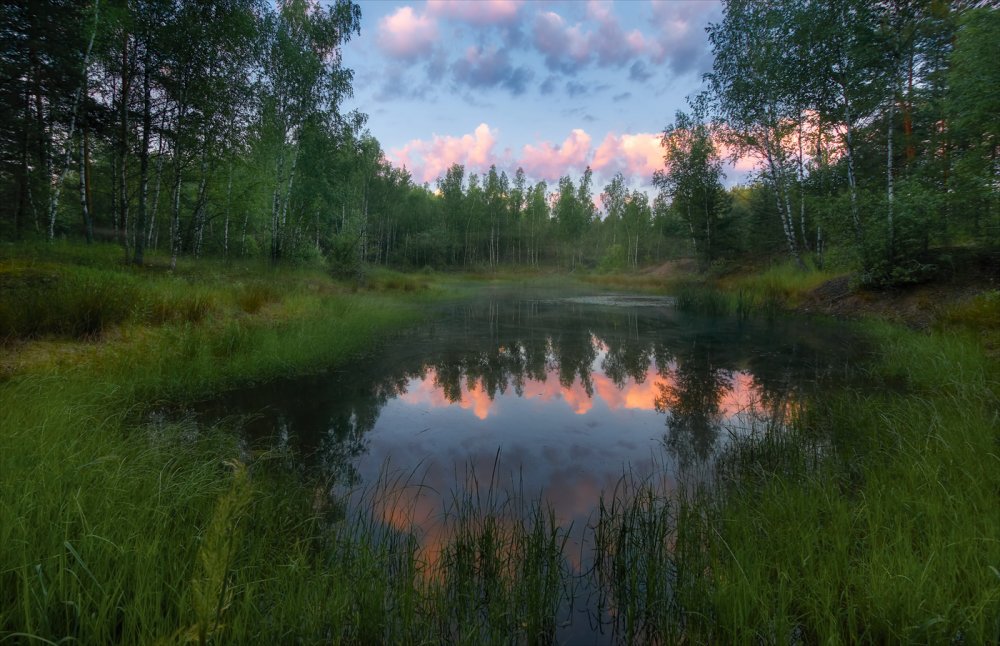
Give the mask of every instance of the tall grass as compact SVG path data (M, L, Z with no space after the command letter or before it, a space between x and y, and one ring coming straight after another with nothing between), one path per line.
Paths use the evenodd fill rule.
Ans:
M788 307L796 307L811 292L824 283L842 274L831 272L813 267L803 270L790 261L770 266L764 271L746 272L732 275L719 279L720 287L728 291L747 294L751 298L763 301L770 300L784 303Z
M1000 487L997 451L1000 428L996 418L998 387L996 370L975 346L946 336L919 336L883 326L872 326L884 354L869 377L905 384L891 392L876 390L837 392L811 404L806 430L825 434L834 443L826 458L812 469L766 471L750 485L728 490L716 512L696 518L709 558L710 581L726 585L706 586L696 617L708 616L691 628L716 640L919 642L994 643L1000 636L1000 579L994 571L1000 561L1000 515L989 513ZM751 463L759 472L761 462L754 456Z

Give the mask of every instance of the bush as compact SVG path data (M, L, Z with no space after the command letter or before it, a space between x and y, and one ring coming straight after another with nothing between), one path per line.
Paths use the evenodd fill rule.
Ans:
M615 244L610 246L605 254L602 258L599 264L598 270L603 273L608 273L622 270L626 266L625 249L619 244Z

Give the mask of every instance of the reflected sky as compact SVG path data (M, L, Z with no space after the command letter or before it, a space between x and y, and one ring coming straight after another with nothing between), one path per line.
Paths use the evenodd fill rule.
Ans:
M386 402L369 436L368 451L358 460L362 480L375 481L389 459L389 469L414 475L389 489L378 514L401 532L418 525L423 531L424 558L432 567L448 537L442 522L450 501L449 492L474 489L469 473L475 472L481 490L492 479L494 489L540 498L555 509L557 523L582 528L593 521L595 506L602 493L612 492L626 471L642 479L658 477L660 490L672 490L681 469L664 448L665 421L670 393L678 393L675 361L660 366L653 360L645 371L615 381L604 370L609 348L597 336L592 338L596 352L586 381L578 376L570 383L561 382L557 367L515 383L500 384L493 392L476 376L462 379L457 390L449 387L432 366L406 381L398 396ZM759 418L761 393L751 374L743 371L725 371L717 392L717 425L726 432L713 449L722 449L730 432L738 434ZM706 478L708 455L682 475ZM575 570L581 567L579 550L570 550Z
M334 484L333 495L383 488L378 517L404 532L417 525L430 564L445 539L440 521L460 492L476 489L518 494L552 504L559 522L582 529L591 521L600 495L612 491L626 471L637 478L656 478L662 490L671 491L679 482L710 483L714 465L736 434L779 425L793 409L846 366L853 355L854 337L846 328L809 321L739 321L729 318L706 318L678 312L670 299L589 297L539 298L533 294L489 294L481 299L442 307L427 323L392 340L345 370L238 391L204 404L200 412L208 419L245 413L248 438L257 445L289 447L306 465Z

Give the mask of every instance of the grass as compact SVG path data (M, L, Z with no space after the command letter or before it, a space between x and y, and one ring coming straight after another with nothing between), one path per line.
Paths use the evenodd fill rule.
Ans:
M354 361L384 334L414 321L426 299L458 291L459 278L413 277L423 288L409 290L389 273L372 289L356 294L314 268L267 269L210 262L169 272L118 267L109 251L54 246L55 261L5 249L0 257L0 276L30 293L36 280L60 298L38 299L37 312L86 311L69 285L104 284L99 333L50 324L9 341L0 396L0 641L158 642L547 643L555 638L576 590L593 590L600 611L624 641L723 643L847 642L994 643L1000 640L1000 515L995 513L1000 482L1000 372L983 350L978 330L995 330L995 298L989 294L943 317L942 329L927 335L867 321L878 355L858 369L860 385L806 402L785 425L767 427L730 443L713 493L671 490L662 483L623 478L617 490L606 493L591 528L559 527L551 510L517 490L467 474L471 487L456 491L441 517L444 539L436 557L422 550L417 529L388 525L376 511L397 491L422 485L387 478L353 506L329 497L327 484L306 475L282 452L251 453L231 430L162 419L158 403L188 399L249 380L260 381ZM591 568L573 570L568 538L572 531L586 534L594 548ZM739 312L740 293L702 296L691 290L693 306ZM773 277L741 285L768 285L775 291L784 279Z
M844 274L820 270L814 267L804 271L790 261L771 265L763 271L755 271L735 273L719 278L717 282L719 287L729 292L740 294L762 301L772 300L782 302L787 306L793 308L801 304L803 298L824 283Z
M394 291L411 292L429 289L432 279L430 274L409 274L379 267L367 275L368 287L376 291Z
M1000 357L1000 326L996 325L1000 318L1000 291L994 290L979 295L968 301L950 308L940 319L937 323L938 329L948 332L968 334L977 339L984 347L989 355L994 358Z
M202 269L181 266L174 274L90 262L95 249L59 249L59 262L39 261L28 250L2 258L4 275L21 281L18 295L3 294L11 310L34 285L23 274L50 272L59 286L97 280L115 298L96 301L102 314L119 311L108 304L127 303L122 313L84 335L62 327L13 328L0 389L0 410L4 411L0 453L0 640L75 640L87 643L134 642L326 641L364 643L448 638L461 642L520 634L532 642L545 641L553 630L551 607L561 603L562 534L540 507L514 508L512 496L494 506L480 525L469 520L474 505L458 492L448 522L456 538L440 559L455 576L429 577L412 535L378 522L369 507L344 511L326 500L321 483L304 477L286 456L250 454L230 429L161 421L160 403L192 399L248 381L261 381L354 361L383 334L413 321L421 314L416 305L451 293L421 278L418 296L394 275L378 272L373 287L359 294L314 270L290 269L252 276L254 268L207 264ZM38 298L36 310L57 321L75 310L76 291L67 287ZM489 568L491 561L518 552L517 570Z

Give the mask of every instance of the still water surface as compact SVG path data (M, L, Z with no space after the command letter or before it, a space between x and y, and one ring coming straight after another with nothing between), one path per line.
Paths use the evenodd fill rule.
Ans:
M357 492L385 481L395 482L394 503L378 511L382 521L404 531L418 527L424 559L432 566L444 540L440 520L455 492L468 487L472 479L550 503L560 523L582 529L592 522L600 494L612 492L625 471L637 478L654 478L668 491L680 482L710 484L716 461L739 435L781 427L809 398L836 382L859 352L854 336L845 326L791 318L740 322L732 317L711 318L677 311L671 298L602 295L557 297L495 292L474 301L441 307L431 321L393 339L345 370L243 390L204 405L201 414L210 418L246 413L248 439L258 445L289 447L308 465L335 483L332 493Z

